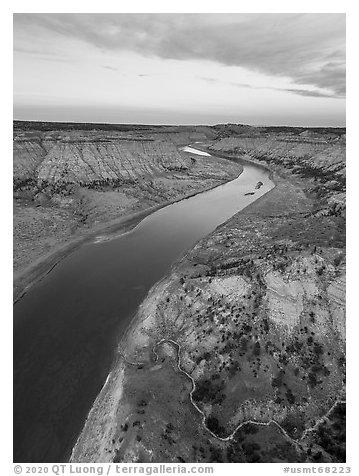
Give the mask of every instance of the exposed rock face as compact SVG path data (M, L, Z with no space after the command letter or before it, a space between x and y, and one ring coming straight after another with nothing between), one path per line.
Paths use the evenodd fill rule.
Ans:
M118 369L113 371L105 393L99 397L73 454L72 461L160 462L165 461L214 462L345 462L345 260L345 139L342 131L309 131L227 125L216 127L219 139L206 142L207 150L230 155L246 155L271 167L277 186L265 196L229 220L200 242L175 266L170 274L153 288L139 309L136 322L121 350L125 358ZM177 357L167 346L172 342L180 347Z
M271 128L252 128L239 132L237 136L222 138L211 144L210 151L232 154L246 154L251 158L273 166L288 170L303 177L311 180L310 190L325 201L327 205L326 213L344 214L345 208L345 160L346 142L344 130L333 132L329 130L306 130L302 132L289 128L284 132L275 133Z
M75 462L179 462L345 462L345 273L345 135L343 130L308 130L296 128L256 128L241 125L189 128L146 127L99 130L58 127L56 131L44 123L35 130L22 129L15 132L15 224L19 266L33 253L40 253L81 226L87 227L94 223L214 185L239 173L235 164L181 153L176 146L200 141L211 151L232 157L245 156L271 167L277 187L199 242L148 295L138 312L137 320L120 350L123 356L96 403L72 457Z
M80 134L76 132L61 133L55 138L53 134L44 133L32 134L22 133L17 137L15 131L14 146L14 181L32 179L38 183L45 182L49 184L74 183L86 185L93 185L104 182L115 182L119 183L156 175L172 171L183 171L188 169L191 164L188 155L182 154L176 149L175 142L169 140L123 137L104 137L99 133ZM172 139L179 141L175 134Z
M40 165L46 154L46 151L43 147L38 137L30 137L26 138L19 138L14 141L14 160L13 164L14 180L20 180L32 178L37 167Z
M15 269L24 268L58 245L67 241L75 234L89 229L96 224L105 223L133 213L213 187L236 177L241 171L240 166L225 160L197 156L182 152L179 146L214 136L210 128L162 127L123 127L115 128L100 126L35 123L14 123L14 196L16 200L14 208L14 259Z

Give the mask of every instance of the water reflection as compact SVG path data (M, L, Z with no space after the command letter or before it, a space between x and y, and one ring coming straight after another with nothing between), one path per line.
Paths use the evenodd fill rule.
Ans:
M111 240L85 245L62 261L39 283L14 306L14 461L19 462L59 462L67 459L91 406L107 377L116 344L128 325L136 309L151 286L163 276L175 260L195 243L233 215L273 187L266 170L253 165L245 165L243 172L236 180L212 190L166 207L147 217L132 231ZM259 190L254 189L259 180L264 184ZM255 190L255 195L244 194Z

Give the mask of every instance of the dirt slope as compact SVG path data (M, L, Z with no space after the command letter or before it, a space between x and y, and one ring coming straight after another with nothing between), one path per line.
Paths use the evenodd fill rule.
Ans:
M72 461L167 462L345 462L345 201L345 146L342 131L283 131L271 131L224 127L219 128L221 139L206 142L207 148L235 157L237 153L271 166L277 187L199 242L173 269L171 273L153 288L141 306L133 328L119 349L119 358L106 386L99 396L72 455Z
M24 273L33 265L57 248L102 226L120 219L210 188L236 177L242 168L231 161L196 156L181 151L180 146L214 135L208 128L154 127L115 130L98 127L87 129L85 125L53 125L46 123L14 123L14 261L15 277Z

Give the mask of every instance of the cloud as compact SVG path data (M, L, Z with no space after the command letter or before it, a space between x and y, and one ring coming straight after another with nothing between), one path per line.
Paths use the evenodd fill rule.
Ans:
M330 94L314 90L298 89L280 89L283 91L289 92L295 94L304 96L308 97L335 98L340 98L344 97L344 95L332 94Z
M304 73L296 79L296 84L311 84L321 88L332 90L337 97L344 97L346 90L346 76L345 63L341 60L336 62L329 62L325 64L320 68L312 72L308 72Z
M51 36L74 38L104 50L129 50L145 56L153 56L165 59L214 61L223 65L238 66L269 75L291 78L293 85L305 85L310 93L310 86L329 91L316 94L327 94L342 98L345 93L345 14L340 14L15 14L14 19L15 41L20 30L23 38L36 37L41 39ZM292 93L303 94L303 90L293 87Z
M204 77L198 77L198 79L202 80L211 84L215 84L222 83L224 82L216 78Z
M257 90L269 90L287 92L303 96L310 97L333 98L341 98L345 97L345 90L343 91L338 90L338 91L330 93L324 92L318 90L308 89L284 88L273 87L265 86L254 86L246 83L230 82L222 81L215 78L202 77L198 78L207 82L212 83L218 84L219 83L241 88L247 88Z
M39 47L35 45L31 44L25 44L23 45L15 46L13 51L22 54L35 56L39 59L47 61L66 62L72 61L69 58L58 52L56 52L47 47Z
M118 68L107 65L102 65L103 68L106 69L116 72L120 71L118 69Z

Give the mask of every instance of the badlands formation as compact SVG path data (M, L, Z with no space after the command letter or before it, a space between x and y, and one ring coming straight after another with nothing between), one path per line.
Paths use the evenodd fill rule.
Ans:
M180 147L215 136L209 127L112 126L77 124L14 122L14 250L15 298L19 297L23 291L32 281L45 272L64 254L88 235L111 225L113 229L126 225L133 226L150 211L169 203L216 186L238 176L241 170L239 165L224 159L211 159L182 152Z
M131 329L119 345L118 358L105 386L96 401L72 454L71 462L164 462L345 462L345 129L254 128L246 126L227 125L212 127L215 136L202 141L197 147L233 160L240 157L269 167L276 185L274 189L219 227L174 264L170 273L154 286L140 307Z
M65 252L96 230L112 227L132 226L148 212L169 202L215 186L236 177L240 171L239 160L245 159L265 166L271 170L275 188L201 240L174 264L170 272L149 291L126 335L119 344L118 355L106 384L96 400L71 456L73 462L345 462L345 129L316 129L227 125L195 127L155 126L113 126L35 123L14 123L14 223L15 297ZM196 156L181 152L180 146L190 145L211 153L212 157Z

